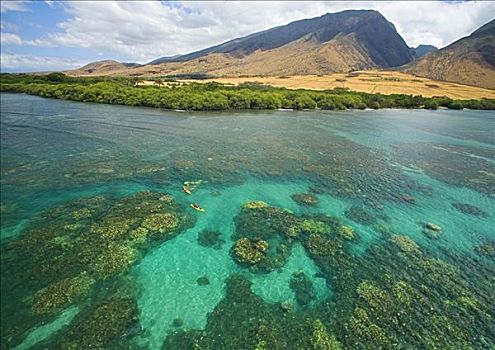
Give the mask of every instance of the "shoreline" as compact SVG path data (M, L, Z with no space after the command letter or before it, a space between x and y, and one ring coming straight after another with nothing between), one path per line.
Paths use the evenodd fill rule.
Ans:
M431 109L423 107L417 108L400 108L394 107L386 108L388 107L378 108L356 108L334 109L315 108L311 109L278 108L276 109L271 108L261 109L248 108L242 109L220 109L216 110L212 109L177 109L161 107L157 107L142 105L137 105L121 104L93 101L84 101L46 96L24 92L6 91L0 91L0 94L21 94L49 99L86 103L118 106L122 106L140 108L149 108L156 110L170 111L179 113L210 112L246 112L250 111L255 112L268 111L291 112L310 112L314 111L347 112L360 111L365 112L369 112L381 110L396 111L403 111L407 110L412 111L422 111L426 110L435 111L441 111L454 110L461 111L465 110L470 111L490 111L495 109L491 109L461 108L450 108L441 106L435 109Z
M215 82L199 83L187 83L173 82L156 86L142 86L137 80L129 78L73 78L61 73L53 73L46 76L18 75L1 74L0 92L23 93L45 97L84 102L104 103L116 105L141 106L181 111L264 110L358 110L391 108L406 109L426 109L435 110L443 107L458 110L465 108L479 110L495 110L495 99L485 99L457 100L443 96L427 97L417 95L368 93L339 88L324 91L303 89L292 89L249 83L233 86Z

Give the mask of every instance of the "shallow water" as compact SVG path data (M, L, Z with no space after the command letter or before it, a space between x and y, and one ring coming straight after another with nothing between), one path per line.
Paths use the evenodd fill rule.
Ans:
M108 348L190 348L193 343L203 348L306 348L334 341L344 348L366 348L372 341L385 348L437 348L469 346L480 349L495 346L495 297L492 290L495 252L495 117L492 111L421 111L393 110L336 112L324 111L265 111L206 113L191 113L52 100L18 94L1 94L1 128L2 348L89 346ZM38 257L24 237L48 235L55 243L39 253L43 262L76 261L82 254L77 245L94 239L90 232L107 216L132 221L132 211L121 213L127 199L142 191L172 195L178 206L170 212L185 219L170 237L140 241L121 240L138 254L110 274L98 268L72 267L63 277L91 276L91 287L78 294L58 296L57 307L36 315L36 301L45 289L57 282L57 269L23 280L29 262L17 262ZM298 221L324 214L355 230L358 238L340 242L339 252L321 256L311 251L307 232L289 239L280 232L266 241L271 246L281 242L289 247L289 255L269 271L261 272L236 262L232 248L242 231L237 220L250 211L242 208L246 201L264 201L271 207L288 209ZM130 300L137 306L130 319L97 318L98 306L116 300ZM245 295L247 313L237 312L237 330L231 330L229 312L243 302L228 286L237 284L234 275L252 283ZM301 270L312 286L311 301L302 305L290 283ZM90 204L91 216L76 220L73 214L80 198L104 198L104 204ZM217 230L223 243L215 249L198 244L198 235L204 230ZM291 198L292 194L313 192L320 202L315 206L300 205ZM407 299L420 294L426 299L411 306L397 291L404 281L411 287ZM397 235L406 236L418 244L420 251L391 243ZM189 197L180 190L184 181L204 180ZM387 296L375 301L364 290L369 281ZM388 306L389 312L410 313L402 322L383 321ZM95 319L109 325L102 334L90 327L75 327ZM434 274L447 275L456 288L434 285ZM441 233L432 237L424 232L425 221L441 226ZM293 328L281 331L277 325L292 317ZM207 210L201 214L188 207L193 201ZM446 264L439 267L429 267L435 257ZM263 332L259 330L264 321L276 323ZM429 308L437 308L438 319L429 317ZM460 326L462 330L454 336L446 332ZM207 277L208 284L197 283L200 277ZM369 318L356 316L365 309ZM449 276L446 271L451 268L458 272ZM464 204L464 212L452 205ZM253 220L253 233L260 222Z

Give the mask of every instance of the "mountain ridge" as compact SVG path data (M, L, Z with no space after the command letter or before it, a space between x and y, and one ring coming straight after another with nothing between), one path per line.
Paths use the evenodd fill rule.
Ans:
M478 28L468 36L459 39L447 46L435 52L430 53L411 63L402 68L404 72L437 80L457 82L465 84L495 89L495 19Z
M240 58L248 55L258 50L265 51L276 49L310 35L318 42L322 44L334 39L339 35L345 36L355 32L377 67L390 67L404 64L414 59L406 43L396 31L395 26L376 10L347 10L342 12L328 13L318 17L307 19L303 19L238 38L207 48L187 54L173 57L164 57L153 60L149 64L155 65L165 63L182 62L203 57L209 54L230 54ZM376 46L382 46L381 51Z

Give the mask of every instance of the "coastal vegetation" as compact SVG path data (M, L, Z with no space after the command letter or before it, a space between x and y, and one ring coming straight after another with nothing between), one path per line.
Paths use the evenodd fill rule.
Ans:
M465 100L456 100L443 96L429 98L418 96L398 94L384 95L350 91L342 88L335 88L331 90L319 91L301 89L293 90L251 83L240 84L236 86L229 86L214 82L202 83L193 82L189 83L170 81L164 85L162 79L156 79L155 84L151 86L138 84L139 79L121 77L117 78L99 77L84 78L80 77L69 77L62 73L51 73L47 75L1 74L1 92L23 93L45 97L76 101L126 105L181 110L234 110L293 109L297 110L310 109L319 109L328 110L398 108L413 109L437 109L441 107L452 109L476 109L491 110L495 109L495 99Z

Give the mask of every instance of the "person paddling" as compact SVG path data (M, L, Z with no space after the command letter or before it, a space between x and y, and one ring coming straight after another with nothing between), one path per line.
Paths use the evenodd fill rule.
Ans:
M189 205L194 209L198 211L204 212L205 210L202 208L196 203L193 203Z

